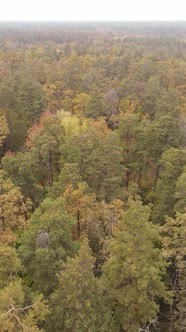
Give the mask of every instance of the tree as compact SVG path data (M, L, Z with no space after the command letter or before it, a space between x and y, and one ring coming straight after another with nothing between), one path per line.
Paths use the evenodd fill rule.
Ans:
M9 130L8 125L6 119L6 117L5 116L0 114L0 124L1 122L0 131L0 147L1 149L6 138L9 133ZM1 113L1 109L0 111Z
M84 93L81 93L77 95L73 100L73 112L79 116L81 116L85 114L86 105L89 98L88 94Z
M51 313L50 322L47 331L62 331L66 332L70 331L83 332L102 332L109 331L111 332L118 331L117 327L114 323L111 310L105 301L104 294L104 289L99 279L95 278L93 273L94 261L91 255L87 240L84 240L80 250L75 258L69 258L59 275L59 287L52 296L52 306L54 309Z
M37 159L33 157L32 151L28 151L15 153L8 151L2 159L2 166L12 180L15 185L21 188L21 191L25 199L29 197L33 204L33 208L37 207L44 197L43 196L44 188L40 184L38 176L35 171L37 169L38 165Z
M124 179L124 184L126 188L133 182L134 182L136 178L136 183L140 184L141 178L141 171L143 152L143 137L144 127L139 114L131 113L120 114L118 121L118 133L122 147L123 163L126 168L126 176Z
M94 86L90 94L85 107L85 116L89 118L89 117L92 118L97 119L97 118L102 116L103 114L103 103L102 96L97 86Z
M20 331L27 331L34 332L43 331L42 326L48 311L47 307L41 296L35 296L29 304L25 304L26 300L26 297L23 291L23 288L19 280L16 282L11 282L7 287L0 290L1 303L0 304L0 328L2 332L7 331L11 332Z
M173 291L174 299L173 305L170 306L169 331L184 331L186 328L186 264L185 260L186 254L186 213L177 213L174 219L167 216L166 221L162 228L163 238L162 237L163 246L163 250L164 256L169 263L169 267L168 271L170 283L171 290Z
M19 188L15 186L10 179L6 177L6 173L1 170L0 173L0 229L1 227L0 241L3 243L13 243L16 241L18 232L27 228L28 224L29 215L31 207L31 201L28 199L24 199L24 198Z
M99 200L109 201L115 198L119 198L121 194L120 187L122 180L125 176L126 172L126 169L124 165L122 165L123 158L122 157L122 150L120 146L118 137L115 132L107 129L108 131L100 133L97 129L93 135L97 135L90 138L95 140L93 143L95 146L90 153L85 156L84 161L84 166L83 164L84 172L83 177L87 182L90 187L96 194Z
M63 79L59 80L59 78L56 78L55 81L53 79L51 83L50 84L50 79L43 87L43 89L45 93L46 103L47 101L47 107L50 111L54 112L63 107L64 99L61 98L64 98L65 85ZM58 74L59 76L59 71Z
M77 189L79 183L82 182L82 178L80 174L79 168L77 163L64 163L63 168L62 166L61 171L57 181L54 182L52 187L50 189L48 195L54 199L55 199L64 193L67 187L70 186L71 186L72 189Z
M22 269L21 262L14 247L12 247L6 244L2 244L1 242L0 249L0 289L2 289L7 286L10 282L13 282L17 280L17 275Z
M146 323L156 318L159 308L157 301L158 297L168 299L165 285L161 279L165 273L165 262L162 256L161 251L158 245L160 238L158 231L158 227L149 222L150 210L148 206L143 206L138 197L136 200L129 199L128 208L124 214L123 219L118 222L118 226L114 233L114 236L110 243L110 257L103 267L103 277L105 284L107 295L115 314L121 325L122 331L135 332Z
M178 179L177 184L176 182L175 198L176 200L174 208L176 212L184 213L185 212L186 204L186 169L185 167L183 172Z
M89 228L92 226L95 230L99 228L98 223L99 225L98 218L99 220L98 213L98 203L96 200L95 194L89 194L86 185L82 183L78 183L77 188L73 189L73 187L69 184L63 194L64 204L66 211L75 218L77 222L76 226L76 230L74 230L74 237L79 239L83 233L89 233ZM100 233L96 231L97 235Z
M47 296L56 289L58 283L56 275L62 268L67 256L71 256L75 253L76 245L72 240L72 227L74 220L66 212L63 206L63 201L60 197L54 201L48 198L44 200L32 215L29 228L22 236L20 241L21 245L19 249L20 255L24 264L28 279L32 285L32 289L40 292Z
M144 124L144 132L142 145L145 153L144 156L145 156L144 161L142 167L146 172L144 177L148 184L147 188L153 191L146 196L152 197L151 198L150 202L154 203L154 198L158 180L160 176L161 162L161 158L163 158L163 153L172 148L180 148L183 144L183 134L182 129L180 125L180 120L177 115L164 114L160 114L155 120L151 121L147 120Z
M105 113L108 118L112 116L113 115L117 115L119 111L119 98L115 89L111 89L105 94L104 99L104 103Z
M32 124L34 120L38 119L42 112L44 107L44 96L41 87L40 83L33 77L32 73L29 72L28 67L27 69L19 67L15 74L7 78L7 79L1 87L0 91L1 99L1 103L0 101L1 106L6 108L15 110L24 121L27 127Z
M79 134L72 135L69 140L65 148L66 160L70 163L77 163L79 168L82 180L86 182L90 188L96 195L99 200L104 200L108 201L121 196L120 185L125 174L125 168L122 164L122 153L119 140L117 134L110 129L108 127L104 119L100 119L96 121L91 121L87 123L88 127Z
M58 174L60 170L60 146L63 141L64 135L64 130L57 116L52 115L50 112L46 112L41 118L39 123L35 125L29 130L28 135L26 146L29 147L33 158L35 162L34 174L40 184L44 186L48 185L52 186L55 174Z
M21 119L19 115L15 110L11 109L7 109L6 112L6 117L8 125L10 131L9 135L8 135L4 145L4 150L7 151L20 151L23 146L25 142L27 130L26 124L23 119Z
M22 283L21 279L19 278L18 274L23 271L20 260L17 255L15 248L11 247L7 245L0 245L0 299L1 297L0 306L0 329L2 332L7 331L13 332L18 331L31 331L29 332L43 331L41 327L43 324L46 314L48 314L48 308L45 301L43 301L42 296L31 293Z
M186 162L186 154L183 149L179 149L171 148L163 153L160 162L160 171L159 178L157 184L156 192L157 198L154 205L152 217L153 217L153 220L159 223L163 223L164 221L165 215L172 217L175 215L174 206L176 202L175 194L177 181L183 171L184 166Z
M148 80L145 87L144 92L144 96L143 111L148 114L150 115L151 119L153 119L157 109L157 102L161 97L163 90L161 86L160 85L160 80L158 76L151 76Z

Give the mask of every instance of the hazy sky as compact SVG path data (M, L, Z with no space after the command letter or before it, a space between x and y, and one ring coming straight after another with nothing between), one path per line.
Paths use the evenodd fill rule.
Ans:
M79 21L83 20L87 21L92 20L186 20L186 0L0 0L1 4L0 9L0 20L42 20Z

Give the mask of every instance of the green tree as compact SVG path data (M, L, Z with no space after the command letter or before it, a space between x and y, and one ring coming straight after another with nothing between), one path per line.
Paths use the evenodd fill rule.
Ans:
M40 327L42 326L48 311L47 307L45 303L42 299L42 296L36 296L27 304L25 299L26 299L20 279L18 281L10 283L6 288L0 289L0 295L1 299L0 308L0 328L3 332L7 331L11 332L24 331L36 332L41 331L45 331Z
M27 128L32 124L34 120L38 120L44 108L44 96L41 87L40 83L36 80L28 70L23 69L19 68L15 74L7 78L0 87L0 95L1 97L0 106L10 110L14 110L25 123Z
M167 216L165 224L162 228L163 238L162 237L163 247L163 252L165 257L169 263L169 267L168 271L170 283L171 290L173 291L174 299L173 305L170 306L169 331L184 331L186 328L186 263L185 259L186 255L186 213L177 213L175 219L168 217Z
M23 146L25 142L27 130L26 124L23 119L21 119L19 115L15 110L11 109L7 109L6 112L6 116L8 125L10 132L5 142L4 146L4 150L7 151L20 151Z
M119 140L117 134L110 129L108 127L104 119L100 119L96 121L91 121L87 123L87 127L83 132L71 136L63 150L64 158L70 163L77 163L83 181L87 182L87 183L90 188L96 195L99 200L104 200L108 201L121 196L120 186L122 182L122 179L125 175L125 168L122 164L122 153Z
M95 146L90 153L85 156L83 165L84 171L83 177L87 182L90 187L100 200L102 199L108 201L120 197L121 193L120 188L122 181L126 173L126 169L124 165L122 165L123 158L122 157L122 150L120 146L118 137L115 132L109 130L99 136L99 132L97 132L97 137L91 137L94 141L93 143Z
M43 199L43 195L44 189L40 184L38 177L35 172L35 170L38 166L38 163L35 157L34 159L32 151L26 151L22 152L15 153L7 152L5 156L2 159L2 166L12 180L15 185L21 188L21 191L25 198L25 200L28 196L31 200L35 209L38 205Z
M43 301L42 296L31 293L23 284L18 274L23 271L20 260L17 255L15 248L13 248L7 245L0 245L0 299L1 297L0 306L0 329L2 332L7 331L13 332L20 331L31 331L29 332L43 331L42 327L46 314L48 314L48 309L45 301Z
M57 116L53 115L49 112L46 112L41 118L39 123L31 128L28 133L28 137L26 145L30 150L32 157L35 162L34 175L38 181L39 184L43 186L52 186L54 178L60 171L60 147L64 139L64 130Z
M123 216L123 219L118 222L118 226L110 243L110 257L103 267L103 277L106 287L107 295L115 314L121 325L122 331L135 332L142 327L148 322L155 319L159 310L157 300L159 297L167 299L168 298L165 285L161 279L165 273L165 265L160 248L157 246L160 239L158 227L149 222L150 210L148 206L143 206L141 201L137 198L136 200L129 200L129 206Z
M77 163L64 163L63 168L62 166L61 171L57 181L54 182L52 187L49 190L49 191L48 195L54 199L55 199L64 193L65 189L70 185L72 189L77 189L79 183L82 182L82 178L80 174L79 168Z
M66 212L63 206L63 200L59 197L57 200L45 199L35 211L31 217L29 229L24 233L21 239L21 244L19 251L29 280L32 285L32 289L36 290L47 296L56 289L58 283L56 274L62 269L65 260L67 256L72 256L75 252L76 246L72 239L72 227L74 220Z
M144 91L144 96L143 111L148 114L150 115L151 119L153 119L157 109L157 101L160 99L163 92L163 90L160 84L160 80L158 76L150 76L150 77L147 82Z
M177 183L176 184L175 198L176 200L175 205L174 207L176 212L184 213L185 212L186 204L186 169L185 167L183 172L178 179Z
M160 171L159 178L157 184L156 192L157 198L154 204L153 212L152 216L154 221L159 223L163 223L165 215L172 217L174 217L175 213L174 208L176 201L175 195L176 189L176 184L178 179L182 173L186 162L186 154L183 149L179 149L171 148L163 153L160 162Z
M12 247L6 244L2 244L1 242L0 249L0 288L3 288L9 284L9 282L13 282L17 280L17 273L21 271L22 269L21 262L14 247Z
M117 327L114 323L112 316L112 313L108 305L105 301L104 294L104 289L99 279L95 278L93 273L94 261L91 255L87 240L84 241L78 254L75 258L69 258L62 271L59 275L59 284L60 286L52 296L52 307L54 308L51 312L50 323L48 323L53 325L47 327L47 331L61 331L68 332L72 331L81 332L102 332L109 331L111 332L118 331Z
M99 117L103 116L103 102L102 95L101 95L99 90L97 86L94 86L90 94L86 104L85 107L85 111L84 115L89 118L97 119Z
M123 181L126 188L135 181L140 185L141 179L142 164L143 150L143 134L144 128L139 114L131 113L128 112L119 116L118 123L118 134L120 139L120 143L122 148L123 164L126 168L126 176Z
M141 143L143 147L144 155L142 167L143 171L143 178L147 184L145 189L147 193L146 198L152 203L154 203L155 192L160 175L161 165L161 158L163 158L163 153L168 150L172 148L180 148L183 144L183 133L182 129L180 125L180 120L177 115L163 114L165 115L159 114L159 117L152 121L147 120L146 123L144 121L144 134L142 137Z

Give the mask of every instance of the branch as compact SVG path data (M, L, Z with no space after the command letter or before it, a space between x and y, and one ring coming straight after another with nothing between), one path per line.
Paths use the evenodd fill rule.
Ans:
M33 307L35 305L31 305L21 308L15 308L13 304L11 304L11 308L6 312L0 315L2 316L3 315L7 315L13 311L16 312L21 311L25 313L25 309L26 310Z
M22 326L24 332L25 328L27 329L28 327L21 323L21 322L18 316L14 313L13 314L13 315L21 326Z
M154 328L156 328L156 324L158 324L158 323L157 319L153 319L155 320L151 320L146 327L144 324L144 327L141 328L137 331L140 332L148 332L151 330L149 330L151 325L153 325Z
M15 308L13 304L10 305L11 308L6 312L0 315L1 316L6 315L11 316L7 319L10 320L11 320L13 316L16 319L19 324L23 329L23 331L26 329L28 329L28 327L22 323L20 319L17 315L16 312L17 314L20 310L21 311L25 314L26 314L26 310L33 307L33 305L29 305L22 308Z

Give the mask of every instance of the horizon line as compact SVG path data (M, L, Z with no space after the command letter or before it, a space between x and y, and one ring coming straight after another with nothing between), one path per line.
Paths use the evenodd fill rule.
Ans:
M26 22L30 23L34 22L53 23L98 23L112 23L139 22L175 22L180 23L180 22L184 23L185 22L186 24L186 18L185 20L173 19L125 19L121 20L111 19L99 19L83 20L85 19L79 20L81 19L69 20L71 19L66 20L46 19L0 19L0 23L17 23Z

